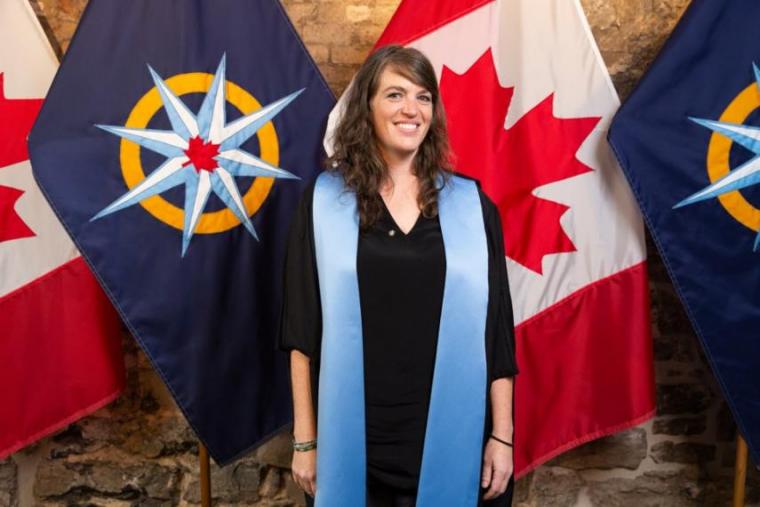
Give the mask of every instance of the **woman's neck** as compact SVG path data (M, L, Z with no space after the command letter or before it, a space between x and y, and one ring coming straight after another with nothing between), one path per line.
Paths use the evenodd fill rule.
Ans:
M411 156L395 160L386 160L387 172L387 181L384 182L381 189L381 193L392 193L394 188L399 189L408 189L411 187L416 188L417 184L417 178L414 173L413 165L414 159L414 153Z

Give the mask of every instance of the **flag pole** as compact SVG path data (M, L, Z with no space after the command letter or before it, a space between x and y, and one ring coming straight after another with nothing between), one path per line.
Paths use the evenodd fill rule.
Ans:
M736 458L735 465L734 487L733 498L733 507L743 507L745 503L745 489L748 453L747 445L741 433L737 432Z
M208 451L203 443L199 441L200 480L201 498L201 503L202 507L211 507L211 495L210 472L210 461Z

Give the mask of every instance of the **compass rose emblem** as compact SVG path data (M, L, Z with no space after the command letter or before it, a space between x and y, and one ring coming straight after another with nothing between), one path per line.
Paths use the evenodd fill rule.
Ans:
M711 184L699 191L687 197L675 205L674 209L717 197L722 207L737 221L754 232L760 231L760 211L751 204L741 195L740 190L760 183L760 127L745 125L746 118L760 106L760 69L753 63L755 81L736 96L722 114L719 121L697 118L688 118L692 121L713 131L707 152L707 171ZM728 166L730 149L733 143L738 144L751 152L754 156L734 170ZM755 238L753 250L757 252L760 248L760 232Z
M172 130L160 130L130 126L134 116L142 116L144 127L150 118L138 113L138 105L125 126L95 125L100 129L122 138L122 172L130 189L94 216L93 221L139 203L160 219L174 226L170 219L171 206L163 200L149 208L144 205L149 199L180 185L185 187L184 207L181 211L182 257L186 253L195 232L221 232L242 223L245 228L254 238L258 238L250 217L263 202L274 178L299 179L296 175L278 167L264 156L258 157L240 147L254 135L258 135L263 153L269 146L270 158L276 160L276 135L270 121L304 91L298 90L263 107L245 91L226 80L226 60L223 56L197 115L190 111L169 84L174 78L165 81L149 66L151 76L160 97L160 106L166 111ZM221 224L200 227L208 199L212 192L219 197L226 207ZM140 146L163 156L167 159L146 177L135 177L135 171L142 176L139 159ZM226 104L228 100L240 110L253 109L231 123L226 122ZM256 177L249 193L242 197L235 177ZM174 83L189 82L199 74L175 76ZM185 93L202 91L185 85ZM234 91L237 98L228 97L228 90ZM139 104L149 98L147 94Z

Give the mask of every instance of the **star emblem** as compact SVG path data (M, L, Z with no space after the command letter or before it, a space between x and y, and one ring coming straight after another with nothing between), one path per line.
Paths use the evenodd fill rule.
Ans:
M94 216L93 221L136 204L145 199L181 185L185 186L182 256L186 253L199 219L212 192L230 209L254 238L258 237L243 202L235 177L266 177L288 179L299 179L296 175L268 163L241 148L244 143L295 99L304 89L296 91L228 124L225 109L226 60L223 55L208 92L197 114L193 114L188 108L169 88L162 78L148 65L148 69L159 93L172 130L138 129L120 126L96 125L100 129L133 142L165 157L165 161L142 181Z
M760 127L756 127L691 117L690 120L702 126L727 137L752 152L755 156L726 175L703 189L689 196L675 205L672 209L675 209L719 196L729 192L742 189L760 183ZM756 82L760 90L760 69L753 62L753 68ZM760 232L755 239L753 250L757 251L760 247Z

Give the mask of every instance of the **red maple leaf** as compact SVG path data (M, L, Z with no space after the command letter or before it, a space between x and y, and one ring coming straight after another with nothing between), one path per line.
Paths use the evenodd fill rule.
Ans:
M27 144L27 137L42 105L43 99L25 99L13 100L5 98L3 89L4 77L0 72L0 168L14 164L28 159ZM28 227L18 215L14 208L15 203L24 192L14 188L0 186L0 242L34 236L34 232Z
M553 116L551 94L525 114L508 130L503 127L514 89L499 86L490 47L462 76L444 67L440 83L441 92L448 120L451 145L456 158L456 171L480 180L483 191L497 204L502 222L506 255L534 272L542 274L542 260L545 255L575 251L575 246L561 227L560 218L569 207L538 197L532 193L540 186L592 171L574 157L577 150L599 121L599 117L563 119Z
M14 210L15 203L24 192L15 188L0 186L0 243L11 240L35 236L34 232L24 223Z
M20 162L28 159L27 146L27 137L42 105L43 99L6 99L3 90L3 74L0 74L0 168Z

